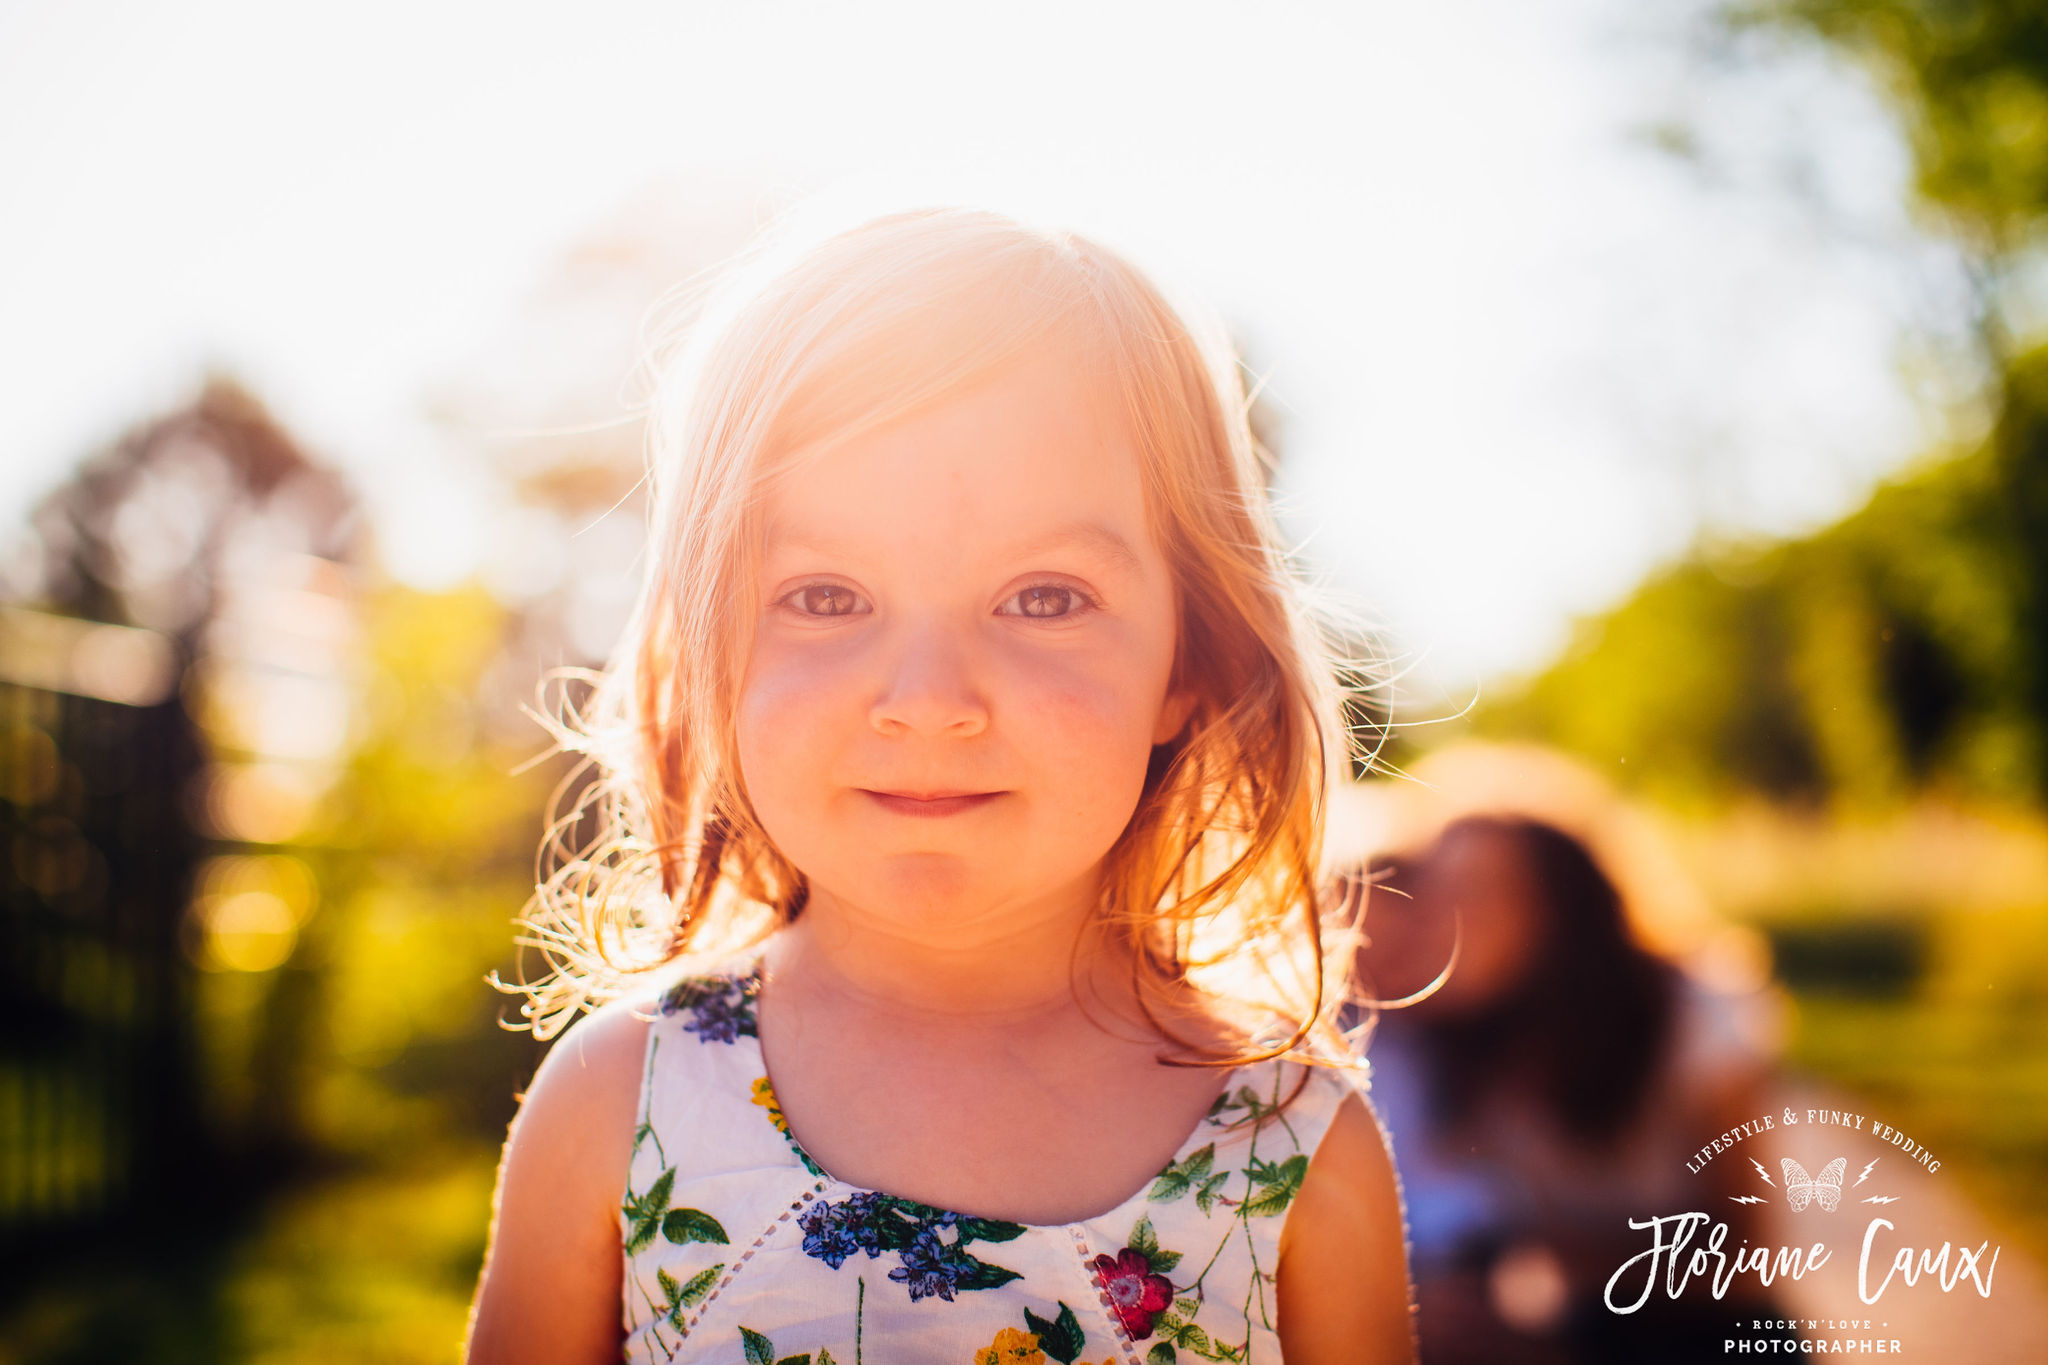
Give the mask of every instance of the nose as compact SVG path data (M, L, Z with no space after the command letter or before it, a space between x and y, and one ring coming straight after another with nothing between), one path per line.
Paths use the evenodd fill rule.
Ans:
M905 623L885 660L880 691L870 709L871 723L879 733L970 738L985 731L989 717L985 697L975 677L971 645L941 621Z

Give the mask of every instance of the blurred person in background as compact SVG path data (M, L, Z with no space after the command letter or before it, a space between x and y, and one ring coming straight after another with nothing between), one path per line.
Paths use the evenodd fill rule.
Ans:
M1753 1192L1746 1165L1732 1158L1690 1175L1686 1162L1707 1140L1760 1113L1761 1086L1771 1072L1768 994L1728 988L1641 942L1622 892L1586 842L1547 820L1500 809L1457 816L1407 851L1375 858L1367 868L1373 902L1357 964L1361 983L1385 1002L1420 993L1418 1003L1382 1011L1370 1034L1374 1101L1389 1131L1410 1217L1422 1359L1435 1365L1472 1361L1626 1361L1718 1358L1729 1322L1775 1316L1752 1276L1738 1279L1719 1301L1698 1281L1675 1301L1660 1289L1634 1314L1615 1314L1603 1300L1610 1276L1651 1244L1636 1220L1697 1209L1728 1225L1727 1249L1761 1241L1752 1208L1729 1197Z

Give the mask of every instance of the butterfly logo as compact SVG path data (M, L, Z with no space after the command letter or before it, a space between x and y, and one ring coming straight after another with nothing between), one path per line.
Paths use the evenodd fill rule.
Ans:
M1833 1212L1839 1207L1847 1157L1838 1157L1828 1163L1816 1177L1812 1176L1794 1158L1781 1158L1786 1197L1793 1212L1802 1211L1811 1200L1817 1202L1824 1211Z

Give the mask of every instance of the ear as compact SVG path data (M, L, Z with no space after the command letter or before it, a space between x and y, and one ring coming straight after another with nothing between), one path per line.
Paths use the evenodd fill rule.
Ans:
M1155 746L1167 743L1179 735L1186 724L1198 699L1197 694L1190 688L1169 693L1162 704L1152 741Z

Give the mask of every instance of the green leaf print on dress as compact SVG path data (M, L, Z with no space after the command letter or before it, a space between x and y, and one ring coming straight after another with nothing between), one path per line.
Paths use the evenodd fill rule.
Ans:
M1218 1193L1229 1179L1230 1172L1213 1172L1214 1146L1212 1142L1177 1163L1170 1163L1154 1182L1149 1198L1153 1202L1170 1202L1192 1192L1201 1211L1206 1215L1210 1212Z
M1163 1275L1173 1270L1182 1259L1182 1253L1162 1250L1158 1243L1156 1233L1149 1215L1142 1214L1128 1241L1128 1247L1144 1254L1152 1271Z
M629 1190L621 1211L629 1222L625 1246L628 1253L638 1253L653 1243L667 1209L675 1177L674 1169L664 1169L645 1193L636 1197Z
M1028 1331L1037 1337L1037 1345L1047 1356L1063 1365L1073 1365L1085 1347L1086 1337L1072 1308L1060 1300L1057 1317L1049 1321L1026 1308L1024 1314Z
M1248 1216L1268 1216L1284 1212L1300 1189L1308 1164L1308 1156L1297 1154L1276 1165L1262 1162L1255 1158L1247 1165L1247 1174L1252 1183L1260 1188L1245 1201L1244 1209Z
M645 1102L631 1155L636 1162L643 1147L652 1146L662 1168L644 1193L635 1194L629 1185L621 1210L626 1225L623 1244L628 1255L637 1255L652 1246L658 1236L676 1246L729 1244L729 1235L718 1219L703 1210L671 1205L677 1170L669 1165ZM664 1299L657 1303L638 1280L640 1294L654 1314L654 1339L662 1345L660 1329L663 1323L682 1335L685 1309L696 1308L709 1298L727 1264L723 1261L692 1272L687 1280L679 1282L666 1268L656 1268L656 1280ZM651 1077L661 1041L655 1037L648 1047L647 1074ZM651 1097L651 1089L643 1079L643 1097Z
M695 1242L729 1244L729 1237L719 1221L700 1209L676 1207L665 1212L662 1221L662 1234L670 1242L679 1246Z
M697 1208L669 1207L676 1171L665 1168L644 1194L634 1197L630 1192L621 1209L630 1224L624 1245L629 1253L638 1253L652 1244L657 1232L673 1244L684 1245L696 1242L728 1244L729 1237L717 1219Z
M740 1332L746 1365L837 1365L829 1350L822 1349L814 1356L809 1352L776 1357L770 1337L742 1325Z
M698 1306L706 1300L726 1264L718 1263L698 1273L685 1283L680 1284L664 1269L656 1269L657 1281L664 1294L665 1302L658 1306L666 1320L679 1332L684 1330L683 1310Z
M1178 1162L1170 1162L1154 1181L1148 1197L1151 1202L1170 1202L1186 1194L1191 1189L1211 1179L1215 1147L1210 1143Z

